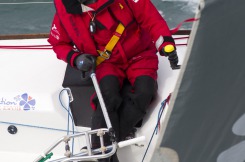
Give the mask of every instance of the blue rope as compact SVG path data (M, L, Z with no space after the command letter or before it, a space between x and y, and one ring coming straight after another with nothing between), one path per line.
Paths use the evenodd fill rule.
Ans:
M63 104L61 100L61 96L62 92L66 90L68 94L68 92L67 89L64 89L60 91L59 96L59 100L62 107L66 110L68 114L67 125L67 135L69 135L70 129L69 124L70 126L70 118L72 121L72 131L73 135L75 133L74 128L74 120L72 115L70 111L70 107L68 103L68 108L66 108ZM72 154L73 156L74 144L74 138L72 138L72 152L71 150ZM68 96L68 100L70 104L70 99Z
M165 99L161 104L160 110L159 110L158 114L158 118L156 128L158 128L162 114L164 110L165 104L166 106L166 100L168 99ZM158 129L154 129L156 130L155 133L156 131L156 136L158 132Z
M153 137L156 131L156 135L157 133L157 132L160 121L164 108L165 108L167 99L165 99L161 104L160 111L159 109L157 123L154 130L148 145L143 157L142 162L143 162L148 151L150 145L152 141Z

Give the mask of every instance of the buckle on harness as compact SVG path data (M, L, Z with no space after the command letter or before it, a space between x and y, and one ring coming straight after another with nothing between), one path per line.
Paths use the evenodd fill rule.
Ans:
M111 54L111 52L107 50L102 51L104 52L100 52L100 56L105 59L109 59Z

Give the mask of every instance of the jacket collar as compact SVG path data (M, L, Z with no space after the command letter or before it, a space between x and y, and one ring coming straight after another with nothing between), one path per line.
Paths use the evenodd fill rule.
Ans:
M94 9L96 14L100 12L104 9L106 8L114 2L114 0L97 0L97 2L89 4L87 6L83 4L82 4L77 0L62 0L62 2L64 5L66 9L67 13L74 14L82 14L83 12L87 12L88 7ZM95 7L96 5L96 9ZM85 10L87 11L84 11Z

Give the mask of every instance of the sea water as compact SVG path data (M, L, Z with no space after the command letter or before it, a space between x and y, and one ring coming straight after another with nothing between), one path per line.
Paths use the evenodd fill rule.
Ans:
M0 0L0 35L23 34L45 33L49 32L55 10L52 0ZM167 22L170 28L175 28L178 24L186 19L194 17L198 6L199 0L152 0L153 3ZM191 29L193 23L185 23L180 29Z

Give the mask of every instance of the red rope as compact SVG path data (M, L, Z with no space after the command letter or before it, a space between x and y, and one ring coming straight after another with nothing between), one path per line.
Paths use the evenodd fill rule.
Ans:
M169 102L171 97L171 92L168 97L166 99L164 103L164 105L162 105L162 109L163 107L162 112L163 110L166 106L167 103L169 106ZM158 121L158 129L160 132L160 126L161 128L160 122L160 118Z
M190 37L188 36L186 36L184 37L173 38L176 40L181 39L188 39Z
M177 46L187 46L187 43L183 43L185 44L174 44Z
M176 28L172 29L171 28L171 33L174 34L179 30L183 23L187 22L191 22L199 20L195 18L189 18L191 19L187 19L178 24Z

